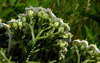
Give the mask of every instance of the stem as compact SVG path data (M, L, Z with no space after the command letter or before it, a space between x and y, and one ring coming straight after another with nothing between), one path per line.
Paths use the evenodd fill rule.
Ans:
M95 60L86 60L82 63L92 62L95 62Z
M29 24L31 31L32 36L32 40L34 40L34 28L33 30L34 26L35 25L31 25Z
M53 33L47 36L37 37L34 39L34 45L38 40L42 39L45 39L53 35L55 35L59 33L60 32L55 32L57 33Z
M58 34L60 32L55 32L57 33L53 33L46 36L39 37L36 39L40 40L38 39L44 39L50 37L50 36Z
M26 61L28 63L29 59L31 56L31 54L36 53L41 50L39 49L35 49L37 50L32 49L29 53L29 54Z
M75 47L78 58L78 62L76 63L80 63L80 56L79 51L76 45Z
M51 28L52 27L48 27L48 28L41 30L36 37L39 37L42 33L43 32Z
M4 52L2 48L0 52L1 54L8 63L12 63L10 62L11 58L10 56L10 59L7 58L5 54L5 50Z
M53 33L55 31L55 27L53 27L53 29L51 33Z

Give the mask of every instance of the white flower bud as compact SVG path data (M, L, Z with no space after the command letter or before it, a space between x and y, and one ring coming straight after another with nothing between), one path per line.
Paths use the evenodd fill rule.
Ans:
M59 55L59 60L66 58L65 57L61 52Z
M84 40L82 40L81 43L82 46L83 44L85 48L86 47L88 46L88 41Z
M20 21L19 20L18 24L20 31L22 27L22 22Z
M29 9L31 10L28 10L28 15L29 17L33 17L34 15L34 14L33 10Z
M59 41L58 44L60 47L68 47L68 43L65 41Z
M70 33L68 33L68 38L72 38L72 34Z
M43 15L43 19L48 19L49 17L47 13L44 13Z
M38 17L45 19L48 19L49 18L48 14L42 11L39 11L38 13Z
M63 47L60 52L65 53L68 51L66 47Z
M52 27L54 24L50 22L49 25L50 26Z
M13 22L12 27L13 25L13 28L17 29L17 22Z
M88 46L88 42L86 40L82 40L81 42L80 40L81 47L80 45L80 50L85 50Z
M61 25L64 23L62 19L58 18L57 17L57 23L58 21L60 26Z
M68 24L65 23L61 26L63 26L65 31L70 31L70 26L69 28Z
M58 30L58 32L64 32L64 27L59 27Z
M60 36L63 38L68 38L68 33L65 34Z
M75 46L80 46L80 40L74 40L72 43L73 46L77 45Z
M26 16L22 16L21 19L22 22L26 22Z
M100 51L97 47L96 45L91 44L88 48L88 50L93 50L95 53L96 54L100 53Z
M68 47L68 43L65 41L64 40L63 45L66 47Z
M59 22L55 22L54 25L55 28L58 28L59 24Z

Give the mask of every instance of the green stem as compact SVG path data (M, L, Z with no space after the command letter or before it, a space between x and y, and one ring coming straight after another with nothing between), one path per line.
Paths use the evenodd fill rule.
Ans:
M28 63L29 59L31 56L31 54L37 53L37 52L41 50L39 49L35 49L37 50L32 49L29 54L26 61Z
M76 63L80 63L80 56L79 51L76 45L75 47L78 58L78 62Z
M5 50L4 52L2 48L0 52L1 54L8 63L12 63L10 62L11 58L10 56L10 59L7 58L5 54Z
M60 32L55 32L57 33L53 33L49 35L40 37L36 37L34 40L34 44L33 45L39 40L41 39L45 39L53 35L55 35L59 33Z
M53 33L55 31L55 27L53 27L53 29L51 33Z
M53 33L46 36L39 37L37 38L38 40L41 39L45 39L53 35L55 35L59 33L60 32L55 32L57 33Z
M48 27L48 28L41 30L36 37L39 37L42 33L43 32L51 28L52 27Z
M31 25L29 24L31 31L32 36L32 40L34 40L34 28L33 30L34 26L35 25Z
M94 60L86 60L82 63L94 62L96 61Z

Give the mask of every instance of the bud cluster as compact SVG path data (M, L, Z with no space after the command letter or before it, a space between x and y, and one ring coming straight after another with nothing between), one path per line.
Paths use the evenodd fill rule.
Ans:
M43 58L41 59L47 58L44 60L48 61L46 60L53 60L51 59L55 60L53 59L59 60L64 59L65 55L65 54L67 51L68 43L66 42L71 42L72 35L71 34L69 31L70 31L70 28L67 23L64 23L62 19L56 17L49 8L45 9L41 7L29 7L31 8L26 8L26 14L22 13L24 14L19 14L18 16L19 18L17 20L13 19L12 20L8 22L11 26L10 31L11 29L12 35L12 39L16 41L15 42L23 44L21 43L25 44L23 45L30 48L29 43L34 42L32 43L33 45L34 47L31 48L33 51L35 50L37 49L41 49L38 52L37 57L39 58ZM28 51L29 51L29 49L25 49ZM32 49L35 47L35 49L34 50ZM30 58L32 56L31 54ZM37 59L32 59L35 60ZM21 48L21 45L20 46Z
M67 54L68 48L67 50L68 44L69 43L65 41L60 39L61 40L57 39L56 41L58 46L59 46L60 50L59 51L59 60L66 58L65 57L66 52Z
M96 45L93 45L93 44L88 45L88 41L84 40L81 41L80 40L75 40L72 42L72 45L73 47L72 47L72 53L73 53L73 56L74 58L73 59L74 59L74 61L78 62L77 61L83 62L82 63L92 62L95 63L95 62L100 62L100 50L97 47ZM79 56L80 56L80 57ZM80 59L79 58L80 58ZM78 59L79 59L79 60Z

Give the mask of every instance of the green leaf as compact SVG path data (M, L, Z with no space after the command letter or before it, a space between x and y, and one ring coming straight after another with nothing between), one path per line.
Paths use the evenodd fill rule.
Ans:
M87 35L86 36L93 42L94 42L92 33L91 33L89 29L85 24L84 26L85 30Z
M59 7L60 5L60 0L57 0L57 3Z
M4 11L2 11L2 14L0 13L1 14L0 17L1 18L8 14L9 13L13 11L13 9L8 9Z
M16 1L17 0L10 0L10 3L13 7L14 5Z

